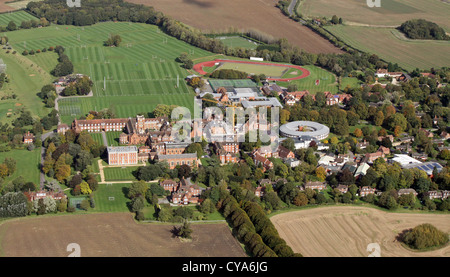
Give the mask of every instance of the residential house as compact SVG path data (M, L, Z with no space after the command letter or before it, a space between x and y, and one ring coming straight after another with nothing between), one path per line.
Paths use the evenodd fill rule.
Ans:
M306 190L308 188L314 190L322 191L322 190L326 189L326 184L325 182L321 182L317 181L318 182L310 182L312 181L305 183L303 186L304 190Z
M378 150L377 151L377 152L381 152L385 155L389 155L390 153L390 149L386 147L382 146L380 146Z
M262 186L258 186L255 190L255 196L259 197L263 197L266 189L266 187Z
M261 155L257 153L256 152L253 156L253 159L256 166L258 166L262 165L264 173L267 170L271 170L269 169L273 168L273 163L268 159Z
M418 194L414 189L408 188L410 189L399 189L397 193L399 197L403 195L407 195L412 193L415 196L419 195Z
M360 197L364 197L370 194L375 194L376 190L377 189L367 186L363 186L365 187L361 187L359 191L359 195Z
M55 200L58 200L67 199L67 195L64 192L60 191L54 191L40 190L38 191L28 191L24 192L24 194L30 202L31 201L32 201L49 197Z
M341 184L336 187L342 194L344 194L348 192L348 185L343 185Z
M174 181L170 179L168 179L160 182L160 186L164 188L164 190L171 191L169 192L174 192L178 190L178 186L177 182Z
M23 143L26 144L30 144L34 142L34 140L35 136L31 133L28 131L25 135L24 133L23 139Z
M179 186L175 193L173 193L171 198L173 204L182 204L180 205L194 204L198 203L199 197L201 193L201 190L199 186L191 183L190 178L186 179L182 178L180 182Z

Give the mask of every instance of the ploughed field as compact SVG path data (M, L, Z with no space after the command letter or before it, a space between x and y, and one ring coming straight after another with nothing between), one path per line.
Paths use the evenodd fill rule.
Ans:
M345 207L334 206L330 207L309 209L285 213L273 216L271 220L277 229L280 235L295 252L301 253L306 257L368 257L373 251L367 251L368 244L375 243L380 245L381 257L419 257L423 256L434 257L450 257L450 245L440 249L424 252L411 251L405 248L401 243L396 240L397 235L403 231L424 223L430 223L445 232L450 233L450 214L412 213L389 213L376 209L364 207L345 206Z
M227 32L229 27L234 27L245 31L250 29L257 30L278 39L283 38L287 38L290 43L299 47L310 53L342 53L342 51L320 36L308 28L282 14L280 10L276 7L277 0L229 0L225 1L207 0L186 1L182 0L125 0L132 3L142 4L153 7L157 10L182 22L206 32Z
M4 222L0 227L0 256L11 257L66 257L73 252L67 250L67 245L71 243L79 243L82 257L242 257L246 256L239 243L235 240L226 224L212 224L192 225L193 230L193 238L191 242L182 242L179 238L173 237L171 230L174 225L170 224L139 224L134 221L130 213L116 213L114 214L101 214L54 216L42 218L26 218Z

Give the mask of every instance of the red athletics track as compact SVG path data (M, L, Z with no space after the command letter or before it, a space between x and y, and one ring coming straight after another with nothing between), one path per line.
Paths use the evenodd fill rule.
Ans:
M289 82L289 81L302 79L307 77L311 74L310 73L309 71L299 66L294 65L290 65L271 63L253 62L247 61L225 60L219 59L215 59L217 60L199 63L195 65L194 65L193 69L200 74L204 75L208 73L203 70L203 67L212 67L217 63L222 63L220 62L227 63L237 63L250 64L261 65L276 66L293 68L297 69L303 73L299 76L291 78L270 78L272 77L267 78L267 80L274 81Z

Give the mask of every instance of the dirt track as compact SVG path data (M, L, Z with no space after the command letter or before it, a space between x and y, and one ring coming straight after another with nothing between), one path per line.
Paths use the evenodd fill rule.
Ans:
M0 256L13 257L67 257L71 252L66 252L67 244L76 243L80 245L82 257L242 257L246 256L239 244L233 237L231 232L226 224L211 224L193 225L193 242L182 242L177 238L172 236L170 231L175 224L162 225L158 224L141 224L135 223L130 213L116 213L114 214L100 214L56 216L40 218L23 218L6 222L0 225Z
M298 252L307 257L368 257L372 252L367 252L367 246L371 243L378 243L381 248L381 257L450 257L450 245L438 250L427 252L415 252L405 249L395 238L400 232L423 223L429 223L446 232L450 233L450 214L423 214L401 213L389 213L375 209L362 207L324 207L280 214L272 217L271 219L281 236L292 248L294 252Z
M255 29L270 35L275 38L287 38L291 44L296 45L310 53L342 53L342 51L334 46L329 42L308 28L288 18L276 7L277 0L229 0L225 1L209 0L125 0L129 2L151 6L160 11L186 24L194 27L206 32L213 30L220 31L227 31L229 27L233 27L244 30Z

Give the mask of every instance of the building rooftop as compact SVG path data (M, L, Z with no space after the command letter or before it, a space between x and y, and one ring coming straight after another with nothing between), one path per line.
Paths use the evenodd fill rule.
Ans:
M135 146L121 146L115 147L117 146L112 146L107 148L108 153L119 153L134 152L138 152L138 148Z

